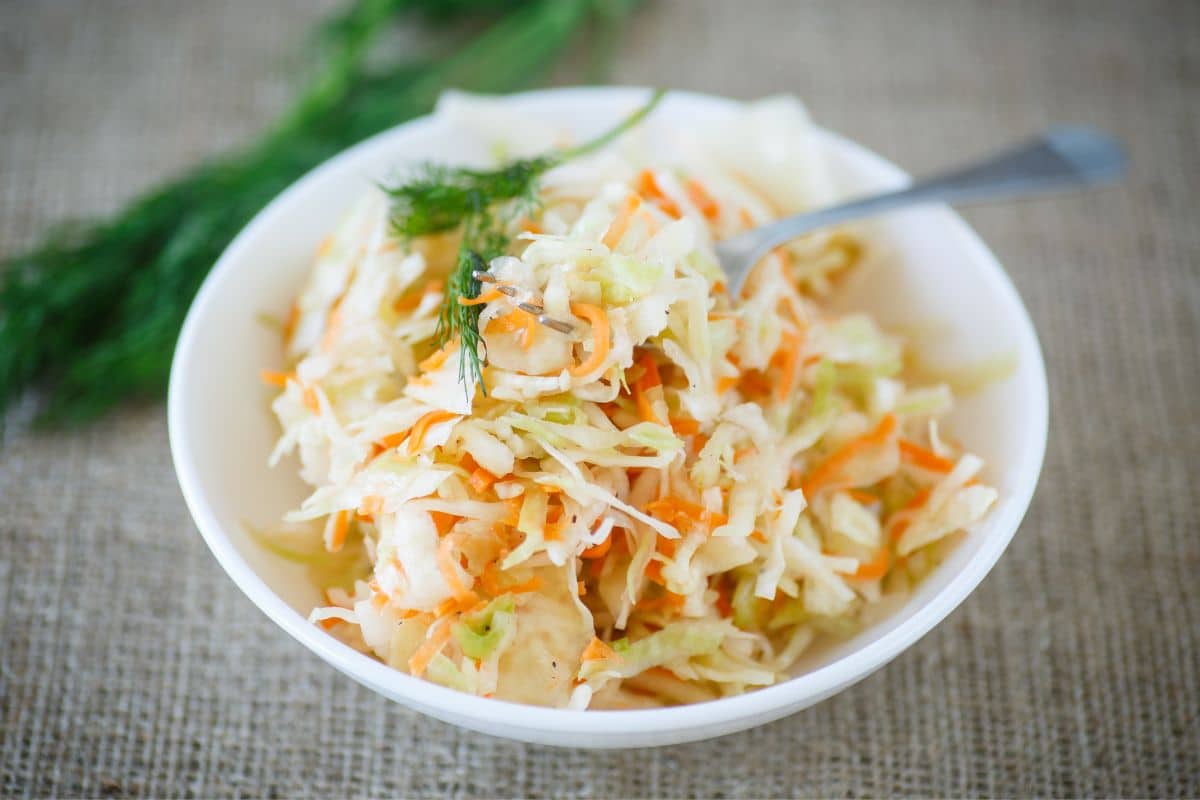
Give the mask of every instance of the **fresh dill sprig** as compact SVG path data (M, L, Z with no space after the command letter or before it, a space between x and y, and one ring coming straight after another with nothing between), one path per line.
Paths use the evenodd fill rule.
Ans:
M457 337L462 350L459 379L465 383L467 364L482 392L487 393L482 379L481 336L478 329L480 305L464 305L458 301L478 297L482 284L472 276L476 270L486 270L491 260L505 254L511 242L506 223L535 202L538 177L565 161L602 149L641 122L660 101L665 91L656 90L649 101L608 131L580 145L549 154L513 161L492 171L432 164L418 166L415 177L398 186L384 187L389 196L392 233L402 240L461 229L462 237L456 263L448 279L434 342L440 347Z
M241 151L209 162L140 199L107 221L52 230L40 247L0 262L0 413L34 383L47 387L41 419L57 424L86 422L131 396L160 396L165 388L174 344L189 304L210 266L240 229L276 194L321 162L367 136L430 110L441 92L450 87L482 92L508 92L531 84L581 26L612 0L355 0L322 27L318 40L319 66L294 105L262 139ZM415 12L455 21L487 21L490 26L455 50L429 60L381 62L378 43L397 17Z

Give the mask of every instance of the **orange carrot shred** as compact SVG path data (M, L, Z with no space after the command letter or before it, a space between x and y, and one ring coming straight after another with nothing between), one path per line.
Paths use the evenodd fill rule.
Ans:
M687 417L670 417L668 421L674 432L680 435L693 435L699 432L700 425L698 421Z
M662 381L656 364L651 353L643 353L637 362L643 371L642 375L635 383L633 388L640 418L644 421L661 425L662 423L654 409L651 391L662 386Z
M611 533L608 537L601 542L586 549L579 556L584 559L598 559L602 558L608 553L612 546L613 537Z
M295 330L299 322L300 310L299 305L293 302L289 309L288 315L283 326L282 333L284 344L289 345L294 336Z
M333 304L328 314L325 329L320 344L320 349L325 352L329 351L333 346L336 341L341 329L342 321L341 305L343 296L339 296Z
M474 601L476 597L470 586L461 579L456 561L458 557L453 549L460 535L450 534L441 539L437 554L437 564L441 574L454 596L462 601Z
M451 354L457 350L457 344L449 344L437 350L418 364L418 369L424 372L433 371L439 369L445 362Z
M424 439L430 427L449 420L459 418L458 414L439 409L429 412L417 420L413 427L408 440L407 450L409 454L414 454L420 451Z
M456 523L459 517L447 512L433 510L428 512L434 524L439 536L444 536Z
M469 483L478 493L482 494L498 480L499 478L480 466L472 472L469 478Z
M715 388L718 394L723 393L736 386L739 381L738 376L725 376L717 379Z
M581 658L582 661L591 661L608 658L614 656L615 652L611 646L601 640L597 637L593 637L582 653Z
M856 570L851 576L858 579L877 579L883 577L888 571L890 567L890 550L886 547L882 547L877 553L874 559L868 562L860 562Z
M612 222L602 238L602 243L611 250L616 248L620 241L624 236L628 228L633 215L641 205L642 201L641 197L636 194L630 194L624 201L618 210Z
M341 510L336 513L332 532L327 548L328 552L338 552L344 544L348 532L349 522L349 512L345 510Z
M449 640L452 632L452 625L447 622L438 626L413 654L408 663L410 675L419 677L423 675L434 657L439 653Z
M783 356L779 379L775 386L776 399L780 402L787 401L792 392L798 372L800 351L803 340L803 335L796 333L786 333L783 337L783 343L780 348Z
M586 320L590 323L592 331L592 353L583 361L567 370L573 376L581 376L589 374L602 364L607 357L611 348L610 339L610 328L608 318L604 310L594 305L583 303L572 303L570 307L573 314Z
M309 411L317 415L321 414L319 399L315 390L311 387L305 387L303 391L303 400L304 404Z
M932 488L927 487L921 490L900 509L895 512L889 520L887 527L891 539L896 540L906 531L911 521L909 517L905 516L897 520L896 518L902 514L916 510L927 502L932 493Z
M699 181L693 178L688 180L685 187L691 201L701 213L705 217L711 221L717 218L721 212L718 204Z
M398 312L409 311L416 309L424 298L429 295L441 293L444 288L444 283L440 280L435 280L428 283L421 292L407 292L403 294L394 301L392 305L393 309Z
M259 373L260 380L265 384L279 388L285 388L288 381L295 378L294 373L273 371L262 369Z
M955 466L954 462L938 455L931 450L905 439L899 439L899 446L902 458L920 467L931 471L949 473Z
M868 505L877 502L879 498L868 492L857 489L850 489L846 491L850 497L860 503Z
M458 304L464 306L472 306L485 304L499 299L503 297L503 293L498 290L493 288L485 292L474 298L465 298L460 296L457 300Z
M805 496L811 498L825 485L836 479L841 469L855 457L868 448L885 443L896 427L896 420L893 414L886 414L874 430L850 441L830 456L806 478L801 487Z
M407 430L386 435L376 443L385 450L397 447L401 444L408 435Z
M642 195L651 200L666 214L676 219L681 217L682 213L678 205L661 190L652 170L644 169L639 174L635 188Z

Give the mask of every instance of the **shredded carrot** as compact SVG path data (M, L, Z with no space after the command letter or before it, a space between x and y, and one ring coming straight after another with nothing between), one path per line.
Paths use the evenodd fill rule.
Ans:
M668 421L674 432L680 435L693 435L698 433L700 425L698 421L687 417L670 417Z
M746 394L765 396L771 394L774 389L774 384L767 377L764 373L756 369L749 369L743 373L739 382L741 391Z
M868 492L857 489L850 489L846 492L851 498L862 504L871 504L877 502L879 498Z
M378 441L377 445L385 450L397 447L409 436L407 430L386 435Z
M738 384L740 378L736 376L725 376L717 379L715 387L718 394L724 393Z
M364 497L359 506L359 510L363 515L372 516L381 513L383 506L383 498L378 495L369 495Z
M435 617L442 617L452 613L466 614L482 608L486 605L486 601L472 594L471 596L462 598L454 597L446 599L436 607L434 613Z
M658 184L653 172L647 168L639 173L635 187L640 194L653 202L667 215L677 219L681 217L682 213L677 203L667 196Z
M921 490L900 509L896 511L888 521L887 528L890 538L894 540L899 539L911 523L911 517L905 512L912 512L924 505L932 494L932 488L928 487Z
M515 594L533 592L537 591L541 588L542 584L540 577L535 575L526 581L508 586L504 589L505 593Z
M700 182L694 178L688 180L685 187L691 201L701 213L705 217L711 221L717 218L720 213L720 206Z
M449 640L453 626L447 621L437 627L413 654L408 663L410 674L416 677L422 676L433 658L439 653Z
M566 526L565 521L561 521L547 522L543 530L543 537L545 541L550 542L561 541L563 531Z
M647 352L642 354L638 362L643 371L642 375L635 383L633 389L640 417L644 421L661 425L662 423L654 411L653 402L655 398L651 395L651 391L662 387L662 380L656 364L652 355Z
M611 534L601 542L582 551L580 557L584 559L599 559L604 557L612 547L613 535Z
M396 299L392 305L393 309L398 312L411 311L419 306L424 297L442 292L444 288L444 283L440 280L434 280L425 285L424 289L420 292L407 292Z
M449 420L459 418L458 414L439 409L427 413L417 420L408 439L407 452L413 454L418 453L430 427Z
M676 610L680 609L686 601L686 597L666 590L661 596L655 598L643 600L637 604L638 609L643 611Z
M647 504L646 511L668 522L684 517L713 526L727 523L728 519L724 513L711 511L698 504L679 497L671 496ZM663 543L670 542L673 547L674 540L662 539Z
M265 384L279 388L285 388L288 381L295 378L294 373L273 371L262 369L259 373L260 380Z
M747 228L751 228L755 227L755 221L747 209L743 207L739 211L738 217L743 226Z
M458 297L457 301L459 305L466 306L472 306L484 304L498 300L505 295L497 289L493 288L486 291L474 298L470 298Z
M903 459L912 463L921 468L937 472L948 473L955 467L954 462L938 455L931 450L905 439L899 439L900 452Z
M582 597L586 595L587 591L585 583L582 579L577 582L577 596Z
M488 324L488 329L503 333L508 332L521 331L520 347L527 350L534 342L538 327L537 318L533 315L518 308L491 320Z
M348 532L349 522L349 512L345 510L341 510L336 513L331 537L327 547L328 552L338 552L344 544Z
M735 451L734 456L734 462L736 463L753 453L757 453L757 447L753 445L749 445Z
M662 574L663 562L656 560L651 560L646 566L644 574L648 580L661 585L664 581Z
M481 467L474 470L469 477L469 483L477 492L481 494L487 491L499 478L485 469Z
M536 575L523 582L509 585L502 585L499 580L500 576L496 562L489 562L480 577L480 583L485 592L494 597L506 594L518 594L536 591L541 588L541 579Z
M866 449L885 443L896 427L896 418L890 413L885 415L874 430L848 442L830 456L805 479L802 485L802 489L806 497L812 498L821 488L836 479L843 467Z
M451 513L433 510L428 512L434 524L439 536L444 536L457 522L459 517Z
M345 622L346 621L338 617L331 617L319 621L318 623L323 630L328 631L332 630L339 623Z
M325 328L320 345L320 349L324 352L329 351L333 346L340 332L342 321L341 305L344 295L339 297L333 304L327 316Z
M766 543L768 541L766 535L761 531L756 529L749 534L749 538L751 538L762 543Z
M783 355L779 378L775 386L775 397L780 402L787 401L792 392L798 372L800 352L804 337L801 333L784 333L780 351Z
M434 615L429 612L412 609L404 609L399 612L400 619L405 620L418 620L428 624L432 623L435 619Z
M642 201L641 197L636 194L632 194L626 197L609 226L602 239L602 243L611 250L615 249L626 232L634 214L641 205Z
M701 433L696 433L693 439L693 446L697 452L702 451L708 442L710 437L708 435Z
M460 577L457 563L458 555L453 551L460 535L450 534L441 539L437 554L437 562L440 573L455 597L463 601L475 601L475 595L470 586L464 583Z
M611 646L601 640L597 637L593 637L581 654L581 661L591 661L609 658L615 656L615 652Z
M435 351L417 365L419 370L426 372L437 370L441 367L452 353L457 351L458 347L457 343L449 343Z
M522 220L519 226L522 231L534 234L539 234L543 232L542 226L537 222L525 216Z
M850 576L859 579L877 579L883 577L888 571L890 567L890 552L887 546L879 549L874 559L868 562L861 562L854 573Z
M305 387L303 391L303 400L304 404L313 414L318 415L321 413L318 395L313 387Z
M590 323L592 331L592 353L583 361L569 369L569 373L573 376L587 375L601 365L608 356L610 349L610 328L608 318L604 310L594 305L583 303L572 303L570 307L573 314L586 320Z
M282 331L283 341L285 345L290 344L299 321L300 311L299 305L294 301L289 309L288 315L284 323Z

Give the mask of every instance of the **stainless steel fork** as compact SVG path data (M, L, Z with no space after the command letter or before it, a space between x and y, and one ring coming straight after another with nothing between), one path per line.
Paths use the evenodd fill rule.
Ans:
M737 295L754 265L775 247L820 228L915 205L937 203L958 205L1021 197L1117 181L1124 173L1127 161L1123 147L1114 137L1090 127L1062 126L1051 129L1022 145L956 170L916 182L904 188L785 218L718 242L715 248L731 294ZM525 302L520 307L537 316L539 322L566 334L572 332L572 324L546 316L541 306ZM487 272L476 272L478 280L495 281Z

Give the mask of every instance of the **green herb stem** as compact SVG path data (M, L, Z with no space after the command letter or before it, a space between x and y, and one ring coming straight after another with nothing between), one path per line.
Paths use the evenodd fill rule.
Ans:
M268 201L306 172L353 143L394 124L427 112L443 90L452 86L477 91L510 91L525 85L544 68L600 0L358 0L322 27L318 39L323 65L292 108L258 143L237 154L212 161L138 200L107 222L61 227L31 252L8 259L0 271L0 413L35 382L48 386L42 421L61 424L92 419L127 397L160 395L165 388L174 343L190 302L207 271L234 236ZM366 69L367 54L397 15L418 11L456 20L483 14L498 20L454 54L422 63L403 63L374 71Z

